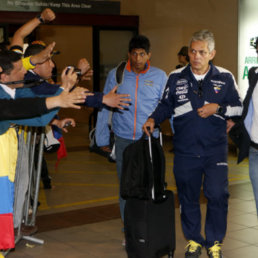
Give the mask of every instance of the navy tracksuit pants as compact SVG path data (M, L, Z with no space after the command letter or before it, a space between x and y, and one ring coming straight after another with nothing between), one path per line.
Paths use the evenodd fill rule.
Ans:
M215 240L221 243L226 233L227 222L228 202L229 195L228 190L228 175L227 154L224 150L220 152L212 155L201 157L192 157L175 154L174 163L174 173L177 186L181 212L181 218L182 226L185 237L189 240L193 240L208 248L214 245ZM205 226L205 239L201 234L201 222L200 201L199 203L201 189L202 185L204 194L208 201Z

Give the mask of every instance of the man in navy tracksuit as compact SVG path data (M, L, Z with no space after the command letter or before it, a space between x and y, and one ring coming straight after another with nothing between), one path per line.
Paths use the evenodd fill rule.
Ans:
M154 124L159 124L164 120L173 116L174 133L174 171L181 208L181 217L183 232L189 241L185 257L200 257L202 245L206 247L210 258L221 258L222 254L220 246L226 232L228 204L228 176L226 119L233 116L239 116L242 112L242 104L237 91L233 75L225 69L214 66L211 62L215 55L215 41L212 33L207 30L203 30L193 34L190 44L189 51L190 65L176 70L170 74L163 97L156 109L145 123L143 129L147 133L146 127L154 128ZM205 228L206 239L201 234L201 216L199 200L202 184L204 193L208 201Z

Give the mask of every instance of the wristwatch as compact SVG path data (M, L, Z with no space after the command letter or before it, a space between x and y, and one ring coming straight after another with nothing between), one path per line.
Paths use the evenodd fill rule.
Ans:
M223 113L223 107L219 105L218 106L216 110L216 114L222 115Z
M41 14L39 14L35 17L41 22L39 23L44 23L44 20L41 16Z

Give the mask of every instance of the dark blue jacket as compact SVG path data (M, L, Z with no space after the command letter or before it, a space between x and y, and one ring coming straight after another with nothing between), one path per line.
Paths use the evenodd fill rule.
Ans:
M225 69L210 64L210 69L203 81L201 88L199 88L199 85L191 71L190 65L176 70L170 74L162 100L150 117L154 119L156 124L160 124L164 120L173 116L173 123L175 134L173 138L174 144L174 152L181 155L200 156L209 155L221 151L226 151L227 145L226 119L233 116L240 116L242 112L242 103L238 94L235 81L233 75ZM208 103L216 103L223 107L223 112L220 114L215 114L205 118L201 118L197 113L197 109Z
M56 84L51 84L45 80L38 85L31 87L31 90L37 95L55 95L57 91L60 87L60 85ZM87 97L85 102L84 105L91 107L101 108L103 106L102 102L103 94L98 92L95 92L93 96L89 96ZM41 78L40 76L30 71L25 75L25 79L28 80L40 80Z

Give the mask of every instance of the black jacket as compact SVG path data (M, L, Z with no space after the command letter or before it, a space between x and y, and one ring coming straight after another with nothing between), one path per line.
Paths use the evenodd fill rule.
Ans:
M239 148L238 163L240 163L244 158L248 157L249 153L249 149L251 140L249 135L245 127L244 122L245 119L248 112L249 105L253 92L258 80L258 73L255 72L258 68L258 67L252 67L249 71L248 75L249 85L246 96L243 102L243 112L241 118L238 120L234 120L234 122L236 122L235 126L230 130L229 134L232 140L237 146Z
M46 106L46 99L44 98L27 98L21 99L23 98L19 99L0 99L0 120L8 120L21 119L28 118L41 115L42 114L49 112L49 111Z

